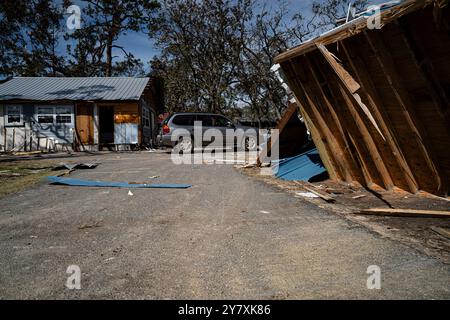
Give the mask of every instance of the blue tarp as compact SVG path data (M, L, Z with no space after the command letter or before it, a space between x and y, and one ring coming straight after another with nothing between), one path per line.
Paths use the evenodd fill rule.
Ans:
M185 184L134 184L123 182L94 181L90 180L84 180L69 178L65 178L53 176L46 177L52 184L63 185L75 186L94 187L107 187L130 188L158 188L181 189L186 189L191 187L191 185Z
M276 161L272 161L272 169L275 175L279 178L286 180L310 181L315 177L326 174L326 170L321 160L317 149L312 149L300 155L294 157L283 159Z

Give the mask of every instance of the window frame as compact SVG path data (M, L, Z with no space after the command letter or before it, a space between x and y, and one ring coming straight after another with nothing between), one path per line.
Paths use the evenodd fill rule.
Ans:
M207 114L199 114L195 116L195 121L199 121L202 122L202 126L205 127L213 127L213 115ZM207 123L209 122L204 120L209 120L210 122L211 123Z
M144 128L149 128L151 127L150 118L150 110L147 108L143 107L142 118ZM147 123L148 121L148 125Z
M35 107L34 118L36 123L40 125L65 126L69 126L74 125L74 106L72 105L47 105L44 104L40 105L36 105ZM39 116L51 116L52 118L52 122L39 122ZM70 122L57 122L57 117L60 116L70 116ZM52 108L52 113L39 113L39 108ZM57 112L58 108L63 108L67 109L70 113L63 113Z
M213 120L213 126L216 127L223 128L227 128L230 126L224 125L218 125L217 123L217 119L220 119L224 121L226 123L224 124L232 123L231 120L230 120L224 116L220 115L214 115L212 116Z
M189 114L177 114L179 115L175 115L172 120L172 124L182 127L190 126L194 126L194 122L196 121L195 115ZM186 123L182 123L178 122L179 120L180 119L188 120Z
M73 107L69 105L58 105L54 107L54 124L58 126L59 125L68 125L73 124ZM58 116L63 117L70 117L70 122L57 122ZM68 113L62 113L58 112L58 108L64 109L68 110Z
M15 104L7 104L5 105L4 106L4 125L7 126L23 126L24 124L23 109L23 105ZM19 107L19 115L20 119L19 122L9 122L9 110L7 110L11 107Z

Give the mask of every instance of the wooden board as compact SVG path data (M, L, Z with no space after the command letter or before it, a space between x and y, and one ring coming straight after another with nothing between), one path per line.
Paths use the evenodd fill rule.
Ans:
M317 48L319 49L330 65L339 77L344 84L348 87L349 91L353 94L360 89L360 86L350 74L344 68L337 60L335 56L330 52L329 52L323 44L317 44Z
M85 103L81 104L76 104L76 126L77 136L81 144L91 145L94 144L94 135L93 112L93 104Z
M115 114L114 117L114 121L116 124L123 123L139 123L139 118L138 114Z
M278 138L277 141L272 142L272 138L270 137L265 145L263 150L258 154L257 163L259 167L262 164L260 156L263 155L267 156L270 154L272 145L274 145L279 142L279 138L285 127L293 115L297 111L299 107L296 102L293 103L289 101L288 103L288 107L287 109L281 118L277 123L276 127L274 128L279 130L278 134Z
M371 215L389 216L410 217L431 217L446 218L450 218L450 211L443 211L425 210L407 209L373 208L371 209L362 209L358 214Z

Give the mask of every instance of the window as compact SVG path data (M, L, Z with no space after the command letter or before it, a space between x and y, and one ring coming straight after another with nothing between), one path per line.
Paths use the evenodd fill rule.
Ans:
M41 124L72 124L72 106L37 106L36 113L37 122Z
M20 105L9 105L7 106L6 107L6 125L22 125L23 123L22 106Z
M196 121L200 121L202 122L202 126L212 126L212 117L209 115L198 115Z
M56 107L56 122L57 124L72 123L72 121L71 108L67 106L64 106L60 107Z
M52 124L53 122L53 116L54 110L53 112L53 107L49 107L39 106L37 109L37 117L38 123L45 124Z
M144 127L150 127L150 113L148 109L147 108L143 108L143 123Z
M172 120L173 124L183 126L193 126L194 124L194 116L192 115L178 115Z
M231 122L231 121L224 117L220 116L213 116L214 124L215 127L226 127L230 126Z

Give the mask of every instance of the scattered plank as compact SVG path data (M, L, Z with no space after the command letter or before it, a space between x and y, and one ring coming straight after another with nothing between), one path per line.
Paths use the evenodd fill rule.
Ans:
M293 182L299 185L306 190L316 195L324 200L328 202L334 202L337 200L336 199L325 192L317 189L313 184L306 182L303 185L302 183L298 181L295 181ZM304 185L307 184L309 185Z
M319 198L319 196L314 193L310 192L296 192L295 196L297 197L314 198Z
M378 208L372 208L370 209L362 209L358 214L371 215L387 216L410 217L429 217L446 218L450 218L450 211L443 211L427 210L405 209L400 209Z
M323 192L316 189L310 188L312 187L304 186L304 188L314 194L315 194L327 202L334 202L337 200L329 195L328 195Z
M450 230L439 227L435 227L434 226L430 227L431 230L448 239L450 239Z

